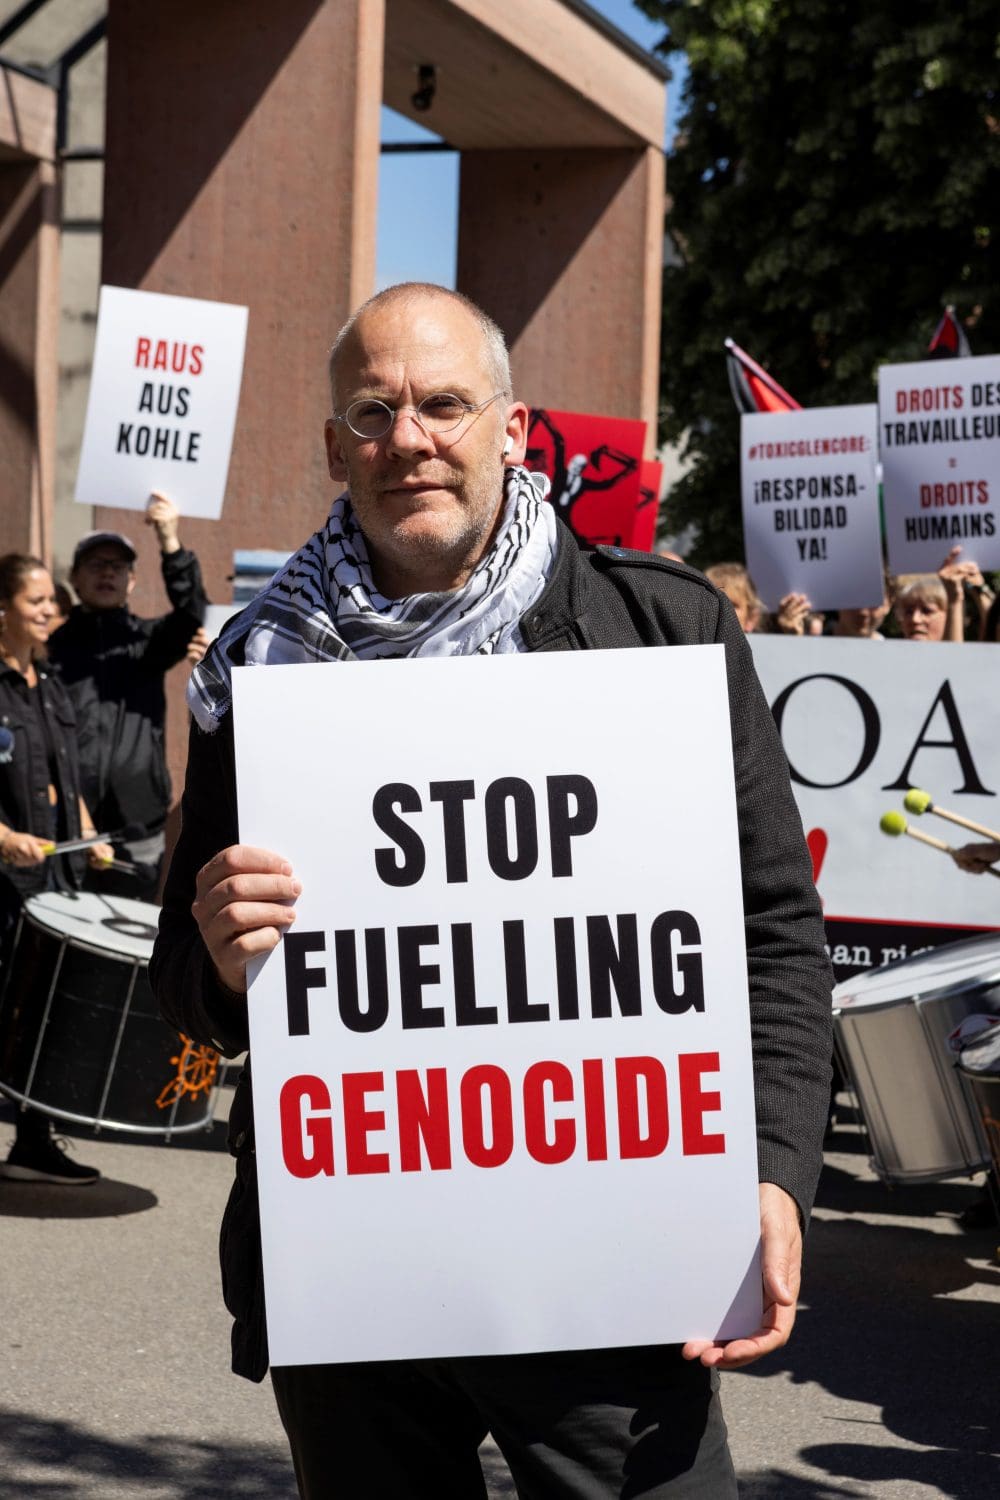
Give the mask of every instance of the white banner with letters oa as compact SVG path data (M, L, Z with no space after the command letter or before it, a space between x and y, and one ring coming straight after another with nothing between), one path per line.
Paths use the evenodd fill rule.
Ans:
M759 595L770 612L776 610L781 597L792 592L805 593L816 610L864 607L881 603L883 590L877 478L877 411L874 404L810 409L780 413L744 414L741 418L741 479L745 549L748 569Z
M1000 355L960 358L881 366L879 373L879 416L888 566L895 573L936 571L952 546L962 546L963 558L973 560L986 570L1000 568Z
M903 801L909 789L926 791L935 805L992 829L1000 829L1000 699L992 688L1000 663L1000 649L993 645L750 636L755 665L778 725L791 770L793 789L806 832L838 977L965 935L965 929L1000 928L1000 886L996 880L962 873L949 856L900 832L890 837L879 829L883 812L896 811L909 827L957 847L983 838L929 812L910 812Z
M77 503L143 510L153 489L167 494L182 514L216 520L222 511L241 384L248 310L241 306L104 285L101 290L90 392L75 493Z
M237 669L234 693L241 840L285 854L304 885L294 926L253 980L249 1001L269 1346L273 1364L528 1352L736 1336L758 1327L761 1310L755 1132L739 864L723 649L708 647Z

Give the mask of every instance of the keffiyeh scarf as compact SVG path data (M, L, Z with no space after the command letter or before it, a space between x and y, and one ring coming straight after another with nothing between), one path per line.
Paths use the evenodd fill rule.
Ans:
M242 660L249 666L399 657L507 654L523 649L517 623L544 590L557 550L555 513L544 497L549 487L547 478L512 465L506 472L503 516L497 538L464 585L453 591L413 595L389 601L375 588L365 540L346 493L335 501L325 526L308 540L260 595L228 625L192 674L186 698L197 723L212 733L231 704L233 648L243 642Z

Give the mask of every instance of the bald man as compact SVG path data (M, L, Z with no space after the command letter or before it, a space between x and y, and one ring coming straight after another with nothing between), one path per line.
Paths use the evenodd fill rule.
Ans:
M512 395L504 336L479 307L432 285L405 285L385 291L361 308L341 331L331 354L332 413L324 429L330 477L341 490L328 519L262 600L232 624L193 675L190 699L194 717L180 839L165 890L161 930L149 972L167 1018L180 1029L233 1055L247 1046L247 964L279 944L302 888L282 852L245 847L237 839L230 676L233 664L583 649L722 642L726 647L743 870L757 1109L765 1313L759 1331L738 1341L515 1356L274 1368L272 1380L303 1500L336 1495L393 1499L486 1496L477 1446L492 1431L523 1496L733 1497L737 1491L718 1399L718 1369L743 1366L785 1343L793 1325L800 1273L801 1233L815 1190L829 1089L830 985L822 923L781 749L738 622L728 602L700 574L666 560L609 547L582 553L523 467L528 412ZM234 1319L234 1369L261 1380L268 1366L249 1078L243 1075L229 1122L237 1175L221 1234L224 1293ZM406 1225L399 1225L399 1254L405 1254Z

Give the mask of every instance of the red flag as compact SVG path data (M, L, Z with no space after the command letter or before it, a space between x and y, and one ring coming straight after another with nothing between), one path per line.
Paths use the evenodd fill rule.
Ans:
M634 547L633 535L640 498L641 464L645 441L644 421L536 408L530 411L525 467L547 473L552 485L549 499L580 541L592 546L603 544Z
M971 357L972 352L963 327L956 317L954 306L950 305L946 307L928 346L928 353L934 358L951 357Z
M728 338L724 341L727 352L727 370L731 390L738 409L742 412L781 412L802 409L800 404L776 381L744 351Z
M636 513L630 545L633 550L653 552L662 483L663 465L659 462L643 460L640 466L639 504Z

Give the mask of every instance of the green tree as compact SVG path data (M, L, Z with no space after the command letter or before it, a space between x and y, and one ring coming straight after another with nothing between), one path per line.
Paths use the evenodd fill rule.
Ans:
M671 491L667 518L671 531L693 521L701 534L694 559L704 562L741 553L737 414L726 381L722 341L729 334L763 364L805 406L874 400L879 363L922 358L942 306L954 302L976 355L1000 350L1000 10L991 0L749 0L635 0L642 11L667 25L661 52L685 52L689 66L677 143L668 161L669 229L678 260L665 269L662 367L663 437L683 441L693 468Z

